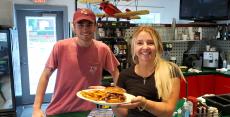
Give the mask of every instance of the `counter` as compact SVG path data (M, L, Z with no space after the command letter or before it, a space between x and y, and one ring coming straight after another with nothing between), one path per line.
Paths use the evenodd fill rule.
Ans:
M201 70L203 71L199 73L189 72L183 72L184 76L190 76L203 75L222 75L226 77L229 77L230 79L230 71L222 72L217 71L213 69L203 69L205 70Z
M221 75L225 77L230 79L230 71L223 72L219 72L213 69L204 69L203 71L199 73L191 72L183 72L183 74L185 77L192 76L209 75ZM105 76L103 80L102 79L102 84L105 86L109 86L112 81L113 81L111 76Z
M183 73L187 82L184 82L184 80L181 80L181 85L180 98L188 96L192 96L197 97L202 96L206 94L214 94L218 95L221 94L225 94L230 93L230 71L222 72L217 71L213 69L204 69L202 72L198 73L185 72Z

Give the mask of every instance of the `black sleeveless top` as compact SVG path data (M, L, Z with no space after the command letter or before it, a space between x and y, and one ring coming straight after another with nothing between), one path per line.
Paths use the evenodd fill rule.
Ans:
M155 83L154 73L149 76L150 77L144 78L136 74L134 70L135 66L133 66L125 70L120 73L119 78L117 83L117 87L118 86L123 88L126 89L127 93L137 96L142 96L149 100L160 102L162 100L158 98L158 95ZM138 108L134 108L136 109L129 109L128 112L128 117L157 117L152 114L144 110L145 111L139 111Z

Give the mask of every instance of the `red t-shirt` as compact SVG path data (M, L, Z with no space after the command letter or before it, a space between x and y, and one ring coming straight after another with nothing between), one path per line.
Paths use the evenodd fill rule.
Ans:
M72 38L59 41L55 44L51 54L46 64L46 68L57 69L57 73L56 82L51 102L46 110L46 115L52 115L64 113L69 112L86 111L91 110L95 108L95 104L85 101L77 97L76 93L81 90L86 89L90 86L95 85L101 85L102 73L103 69L109 71L110 73L116 69L119 64L118 60L116 58L113 54L109 47L105 44L97 40L93 40L93 44L89 47L81 47L76 44L76 38Z

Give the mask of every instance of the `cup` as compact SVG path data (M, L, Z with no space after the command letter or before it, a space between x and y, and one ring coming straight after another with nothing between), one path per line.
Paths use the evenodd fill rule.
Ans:
M230 64L227 65L227 70L230 70Z
M175 63L176 65L176 58L177 57L173 56L171 58L170 56L170 61Z
M194 40L194 36L193 27L190 27L188 28L189 32L188 30L189 34L189 40Z
M188 35L183 34L182 37L183 40L187 40L188 39Z
M210 45L206 45L206 51L210 51Z
M217 48L214 47L210 48L210 51L216 51L216 49Z

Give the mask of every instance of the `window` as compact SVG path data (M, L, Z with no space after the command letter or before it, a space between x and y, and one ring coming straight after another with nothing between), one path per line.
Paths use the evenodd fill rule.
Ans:
M144 24L142 23L147 24L159 24L160 22L160 13L149 13L151 14L141 15L139 16L142 18L138 19L130 20L130 23L141 24L141 23Z

